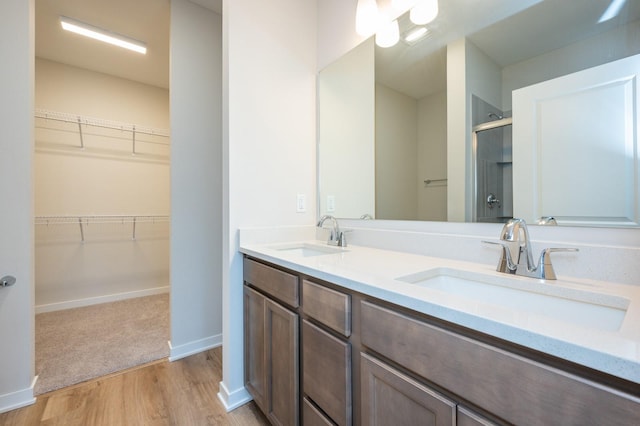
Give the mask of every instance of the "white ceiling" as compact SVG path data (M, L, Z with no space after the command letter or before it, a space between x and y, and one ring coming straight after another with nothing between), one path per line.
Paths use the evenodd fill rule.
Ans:
M390 49L376 49L376 75L382 82L405 93L432 93L447 82L444 67L446 52L443 48L447 42L464 35L471 35L469 39L502 66L551 50L585 35L593 35L594 22L606 8L611 0L545 0L514 19L498 22L505 17L540 0L483 0L482 7L470 7L469 0L448 0L440 2L440 15L432 27L433 35L422 43L409 48L401 43ZM169 88L169 42L170 0L36 0L36 56L51 60L164 88ZM59 19L62 15L145 42L149 53L142 55L66 32L61 29ZM640 17L640 0L629 0L620 17L597 27L601 30ZM222 0L189 0L218 13L222 13ZM418 84L413 75L431 75L430 79L421 78ZM399 71L408 66L409 71Z
M54 61L116 76L164 88L169 88L169 46L170 0L36 0L35 20L36 30L36 56ZM62 30L59 21L61 15L81 21L103 29L145 42L147 46L147 54L143 55L79 36ZM190 0L219 13L222 9L222 0Z
M446 88L446 44L466 35L475 45L502 67L507 66L578 41L640 18L640 0L627 0L619 15L609 21L598 24L599 19L612 0L518 0L484 0L481 6L470 7L469 0L440 0L440 16L429 26L432 31L431 35L416 45L410 46L400 43L389 49L376 48L376 80L396 90L418 99ZM411 24L409 20L400 18L401 30ZM516 5L524 10L506 19L500 19L517 11ZM498 9L503 16L498 16Z

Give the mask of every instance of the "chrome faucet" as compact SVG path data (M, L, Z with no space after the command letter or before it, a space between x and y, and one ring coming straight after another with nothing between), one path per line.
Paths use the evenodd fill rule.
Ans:
M500 242L484 241L486 243L497 244L502 246L502 253L498 264L497 271L512 274L542 279L553 280L557 278L551 262L550 253L563 251L578 252L578 248L547 248L542 250L537 266L533 259L532 250L528 229L526 223L523 219L514 218L509 220L503 227L500 234Z
M332 224L332 228L327 244L336 246L345 247L347 246L346 238L344 232L340 231L337 219L330 215L323 215L317 223L317 227L322 228L326 220L331 220Z

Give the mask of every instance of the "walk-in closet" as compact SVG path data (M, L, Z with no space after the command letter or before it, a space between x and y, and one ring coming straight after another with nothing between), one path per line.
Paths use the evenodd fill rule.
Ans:
M34 157L36 373L39 377L35 390L38 394L168 356L169 324L169 296L170 141L169 120L168 51L169 2L148 1L134 2L119 1L110 2L63 0L58 2L36 1L36 51L35 66ZM115 32L147 42L148 52L144 55L67 33L60 28L64 16ZM150 61L160 65L145 73Z

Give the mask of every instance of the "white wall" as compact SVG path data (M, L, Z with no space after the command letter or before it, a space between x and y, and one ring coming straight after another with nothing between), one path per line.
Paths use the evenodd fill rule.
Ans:
M0 55L4 64L0 68L0 156L3 163L0 173L0 195L3 201L0 217L0 276L13 275L18 279L14 286L0 289L0 412L33 403L34 351L33 272L33 231L32 176L34 80L34 0L5 0L0 3L0 14L2 21L0 28Z
M418 172L418 102L413 98L377 83L375 89L375 186L376 200L375 219L386 219L414 220L418 218L418 203L417 198L419 177ZM353 215L337 217L360 217Z
M55 62L41 58L36 58L35 107L86 115L103 119L138 124L148 127L169 129L169 90L132 81Z
M224 322L223 373L219 396L228 409L248 401L249 397L244 389L243 370L242 257L238 250L238 228L243 227L288 225L310 225L316 221L315 189L316 91L316 0L278 0L267 2L256 0L226 0L223 4L223 34L224 112L223 118L224 198L223 309ZM307 194L307 209L306 213L296 213L296 194Z
M447 221L447 182L434 182L427 185L423 183L425 179L447 179L447 91L442 91L418 100L418 151L417 155L418 163L418 220Z
M356 46L367 38L359 35L355 32L355 16L357 0L318 0L317 5L317 69L321 70L331 63Z
M467 39L466 42L466 68L468 91L469 95L468 102L471 102L471 96L476 95L486 102L503 110L501 103L502 95L502 90L501 69L492 59Z
M320 72L318 78L318 116L322 117L318 131L319 146L318 151L318 168L320 192L319 209L321 215L330 214L336 217L359 217L366 214L374 215L376 199L375 188L375 150L376 145L375 124L375 90L374 59L375 46L372 40L368 40L349 52L339 61L331 64ZM329 208L328 197L333 197L333 205Z
M222 116L221 61L221 16L186 0L171 0L171 62L170 71L171 139L171 272L171 360L220 344L222 328L221 273L222 241L222 163L221 120Z
M84 149L80 148L77 126L37 118L35 133L34 191L36 216L91 215L169 215L169 139L138 134L135 157L132 152L132 133L83 126ZM136 239L132 241L133 231L131 224L93 224L83 227L85 240L83 244L78 225L37 225L35 237L35 296L36 312L55 310L111 300L168 291L169 277L169 247L168 222L154 224L138 223L136 227ZM38 108L163 129L169 129L169 90L150 86L38 58L36 64L35 104ZM142 141L162 143L167 145L148 144Z
M466 39L461 39L451 43L447 47L447 172L448 176L447 187L447 220L454 222L464 222L466 217L465 206L467 198L467 173L466 169L467 159L467 133L469 125L467 114L470 109L469 105L471 98L467 100L466 63Z
M447 197L449 221L470 221L472 217L472 193L473 183L470 169L471 161L471 140L472 120L471 101L474 94L493 105L500 105L501 95L501 77L500 70L495 63L467 39L461 39L447 45L447 130L448 146L447 157L448 191Z
M601 34L530 59L502 68L503 102L503 110L511 110L512 91L524 87L564 75L596 66L640 53L640 21L637 20Z

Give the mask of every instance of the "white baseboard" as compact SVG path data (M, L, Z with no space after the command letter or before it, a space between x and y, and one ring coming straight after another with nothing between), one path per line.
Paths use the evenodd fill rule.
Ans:
M244 386L232 392L230 392L224 382L219 382L219 390L218 397L224 406L226 411L229 412L249 402L253 399Z
M169 286L164 286L140 290L113 294L101 296L73 300L35 306L35 312L36 314L61 310L87 306L104 303L111 302L133 298L160 294L169 292L170 288Z
M169 361L175 361L185 357L217 347L222 345L222 334L212 336L176 346L172 346L171 342L167 342L169 343L170 352Z
M35 376L29 388L6 394L0 396L0 413L2 413L34 404L37 400L34 396L34 390L38 377L39 376Z

